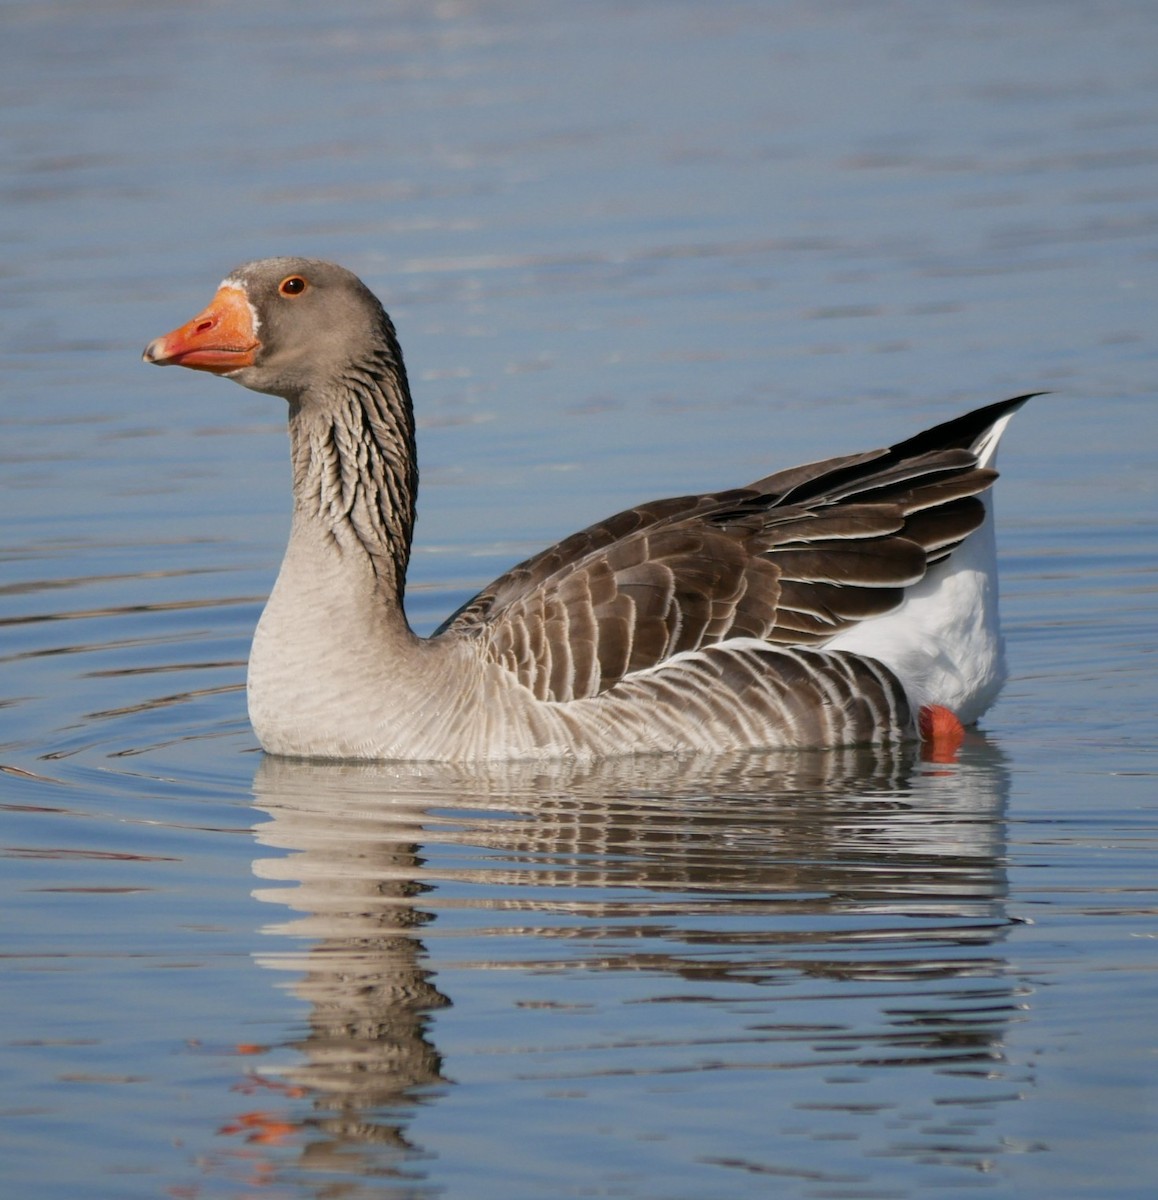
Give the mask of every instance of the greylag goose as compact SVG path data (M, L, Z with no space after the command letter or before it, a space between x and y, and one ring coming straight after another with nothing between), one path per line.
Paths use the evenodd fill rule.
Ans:
M293 480L293 524L280 572L255 634L248 672L249 717L265 751L282 756L341 759L469 760L846 746L921 737L952 741L992 703L1004 678L992 522L987 510L997 441L1025 395L981 408L887 448L837 457L770 475L739 489L647 502L580 531L513 568L460 608L428 639L411 631L402 605L418 488L412 404L396 330L378 300L354 274L326 261L286 257L250 262L229 274L204 312L147 346L144 361L210 372L288 400Z

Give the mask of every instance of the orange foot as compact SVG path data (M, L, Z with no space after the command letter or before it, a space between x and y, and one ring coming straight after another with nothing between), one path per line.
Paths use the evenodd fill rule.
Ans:
M263 1111L252 1111L241 1114L232 1122L221 1127L217 1133L224 1135L244 1134L247 1142L258 1144L279 1144L301 1132L301 1124L282 1119L274 1113Z
M921 708L918 723L920 735L923 743L923 759L935 763L954 763L965 738L965 731L960 719L949 709L940 705L926 705Z

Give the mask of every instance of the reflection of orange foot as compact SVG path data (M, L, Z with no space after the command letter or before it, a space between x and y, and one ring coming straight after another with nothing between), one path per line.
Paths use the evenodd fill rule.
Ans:
M923 745L922 757L926 761L934 763L954 763L965 738L965 730L960 720L952 711L942 705L926 705L921 708L919 715L919 730Z
M285 1120L275 1114L259 1111L253 1111L238 1115L235 1121L222 1127L218 1132L225 1135L244 1134L247 1142L257 1144L280 1144L300 1131L299 1125Z

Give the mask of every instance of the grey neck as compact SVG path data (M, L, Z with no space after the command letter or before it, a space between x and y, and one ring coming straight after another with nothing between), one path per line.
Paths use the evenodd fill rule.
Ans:
M384 598L401 606L413 531L418 478L411 399L400 354L386 346L351 368L321 396L309 395L290 403L290 427L296 524L301 520L322 531L344 553L365 554Z

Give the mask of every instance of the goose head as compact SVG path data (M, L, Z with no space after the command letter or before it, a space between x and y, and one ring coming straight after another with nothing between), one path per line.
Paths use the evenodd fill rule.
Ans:
M401 360L391 322L376 297L353 273L333 263L300 257L280 257L253 261L235 269L223 280L209 305L186 324L152 341L143 353L144 361L160 366L175 365L227 377L255 391L277 395L296 403L325 396L360 367L381 370L384 363L400 369Z

